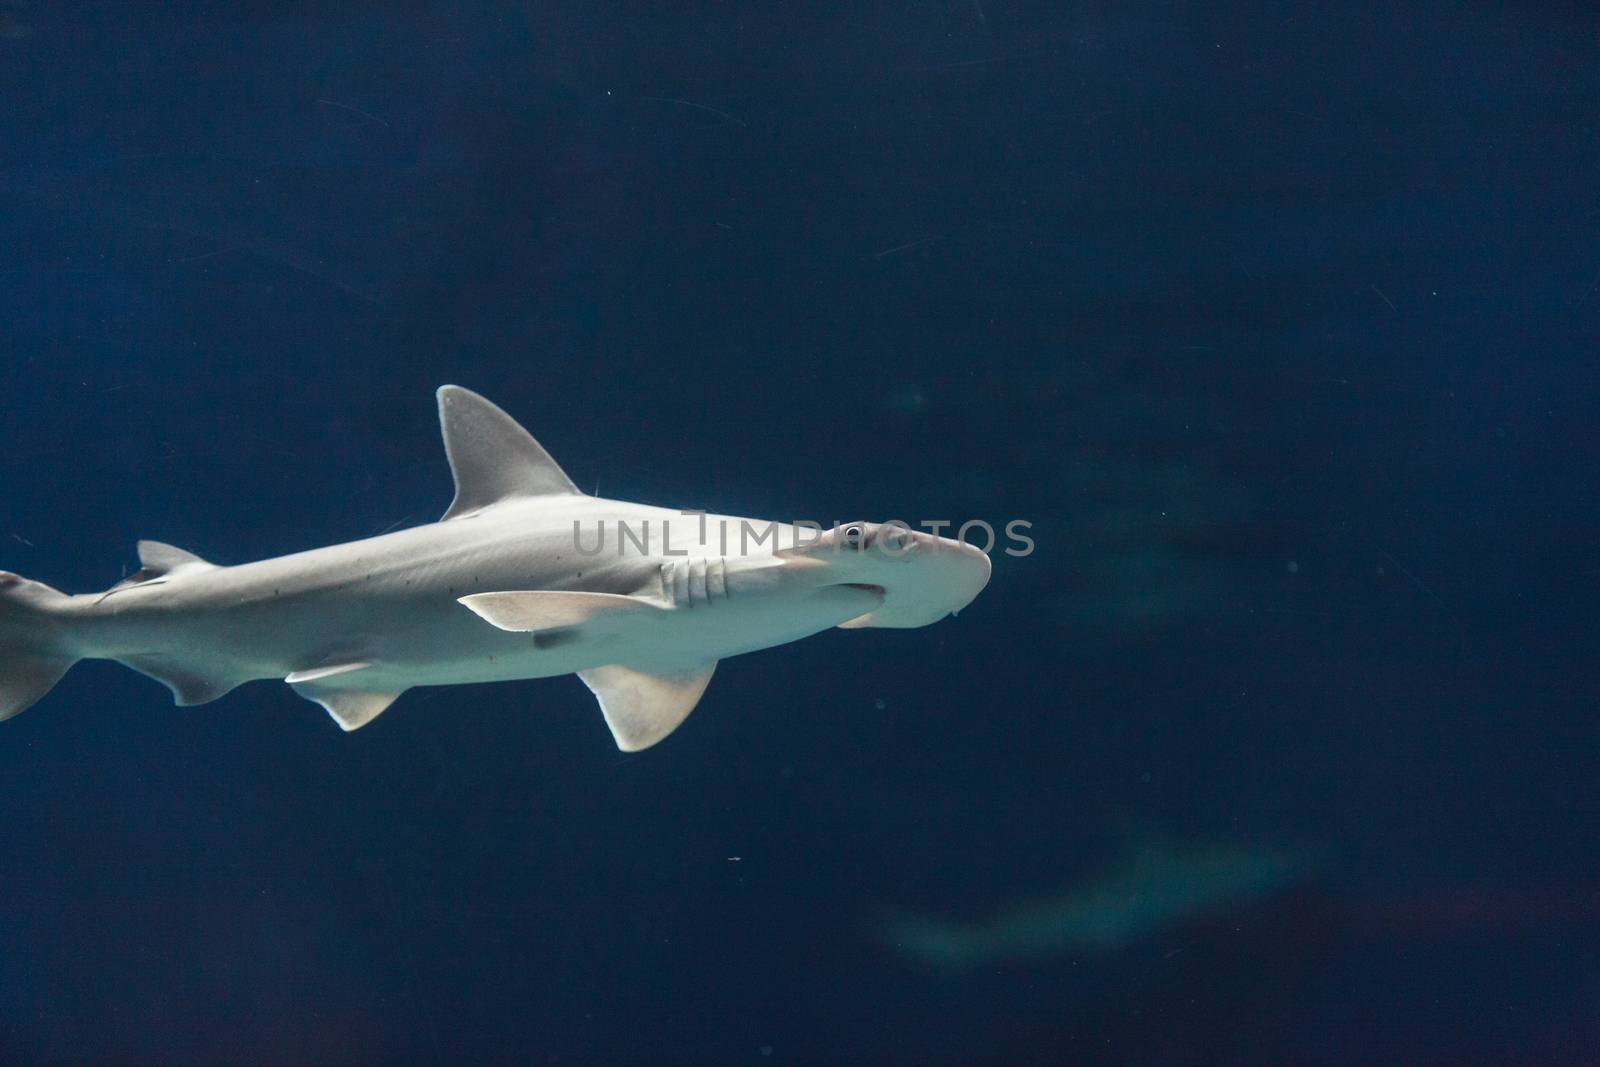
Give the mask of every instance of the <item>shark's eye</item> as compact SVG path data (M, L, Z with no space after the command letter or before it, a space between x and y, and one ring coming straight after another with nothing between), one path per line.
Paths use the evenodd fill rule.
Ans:
M846 546L853 548L859 547L863 541L864 532L861 526L852 524L844 528L842 532L843 539Z

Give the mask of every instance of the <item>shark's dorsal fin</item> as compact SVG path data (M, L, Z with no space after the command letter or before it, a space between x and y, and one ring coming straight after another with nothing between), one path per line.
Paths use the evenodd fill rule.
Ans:
M441 429L456 488L455 499L440 521L451 520L507 499L555 495L579 495L579 490L537 441L503 410L479 395L459 386L445 385L437 391Z

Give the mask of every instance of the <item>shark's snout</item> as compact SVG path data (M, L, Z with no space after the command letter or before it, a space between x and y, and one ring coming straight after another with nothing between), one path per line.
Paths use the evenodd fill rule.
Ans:
M943 556L939 563L943 579L946 583L950 605L947 612L954 614L969 605L986 586L992 573L992 564L987 554L975 547L960 541L924 534L918 534L937 544L931 550Z
M863 552L863 564L870 573L867 578L885 590L884 603L872 612L842 625L848 628L870 627L913 628L929 625L961 610L972 602L988 583L992 567L985 552L962 542L919 531L902 531L900 536L910 539L891 554L886 552L874 566L872 551Z

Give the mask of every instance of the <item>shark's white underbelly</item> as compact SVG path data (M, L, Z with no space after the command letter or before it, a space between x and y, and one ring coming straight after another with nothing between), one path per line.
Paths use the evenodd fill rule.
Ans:
M880 598L868 591L845 586L829 586L798 591L776 606L769 600L742 603L733 601L667 609L605 628L580 627L544 634L506 632L495 628L456 603L453 612L416 612L411 618L435 618L433 627L406 626L404 630L372 636L370 668L327 680L330 687L357 688L384 681L392 688L528 679L562 675L613 664L665 671L702 666L732 656L784 644L820 632L871 610Z

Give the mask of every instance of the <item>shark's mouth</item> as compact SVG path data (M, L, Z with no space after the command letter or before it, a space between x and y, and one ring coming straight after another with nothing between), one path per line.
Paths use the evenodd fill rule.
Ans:
M881 598L886 596L886 589L880 585L868 583L838 583L841 587L860 590L872 593Z

